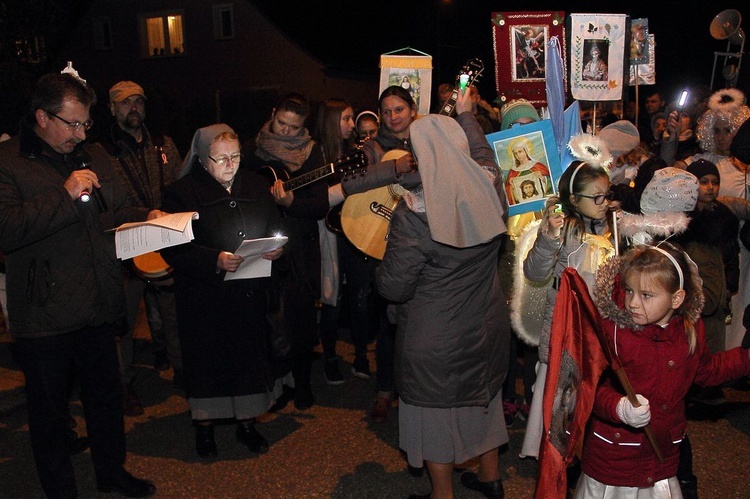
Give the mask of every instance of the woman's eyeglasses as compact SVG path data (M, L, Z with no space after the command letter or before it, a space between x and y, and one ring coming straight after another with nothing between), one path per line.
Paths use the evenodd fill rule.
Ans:
M207 157L215 162L218 166L222 167L226 165L231 161L235 165L240 163L242 157L242 153L236 153L229 156L224 155L216 158L209 156Z
M580 194L575 194L576 196L585 198L592 199L595 205L602 205L606 199L606 201L612 201L613 197L613 191L609 191L604 194L592 195Z

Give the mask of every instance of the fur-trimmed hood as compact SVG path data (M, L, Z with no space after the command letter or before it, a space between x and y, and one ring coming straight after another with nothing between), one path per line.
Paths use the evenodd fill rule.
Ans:
M631 316L624 307L624 291L621 282L622 255L609 260L599 267L596 278L596 287L594 291L594 300L603 318L608 318L614 322L620 327L628 328L634 330L641 330L642 326L635 325ZM691 304L686 312L687 318L695 324L701 316L705 300L702 291L702 279L699 277L697 267L693 261L687 258L691 268L690 277L693 282L693 288L699 296L689 302Z

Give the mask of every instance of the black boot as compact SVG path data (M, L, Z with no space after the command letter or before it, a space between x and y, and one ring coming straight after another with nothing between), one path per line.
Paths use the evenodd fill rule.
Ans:
M501 478L492 482L484 482L480 481L478 475L472 472L466 472L461 475L460 480L463 485L468 488L482 493L485 497L499 499L504 499L504 490Z
M202 458L216 457L218 455L217 448L214 437L214 427L212 423L207 425L195 424L195 445L197 454Z
M294 404L296 409L300 410L304 410L308 409L314 405L314 398L311 386L311 373L312 359L311 354L307 353L295 356L292 370L295 381L295 393Z
M697 488L697 478L693 472L692 446L688 435L685 435L679 446L679 456L678 467L676 475L678 479L681 491L684 499L698 499Z
M251 452L262 454L267 453L269 449L269 445L267 441L256 429L254 420L245 422L238 423L236 434L237 440L247 446Z

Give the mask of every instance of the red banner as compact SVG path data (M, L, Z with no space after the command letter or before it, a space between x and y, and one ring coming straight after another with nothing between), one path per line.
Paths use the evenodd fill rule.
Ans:
M566 53L565 26L565 12L492 12L493 34L495 57L496 90L502 102L520 98L528 99L535 107L546 106L546 83L545 85L547 43L552 36L558 36L563 55Z
M553 313L547 374L543 402L543 416L544 432L541 444L539 460L539 471L535 495L536 499L565 498L567 486L566 469L580 448L587 421L591 412L599 379L608 362L600 340L603 336L601 328L601 317L589 294L587 285L574 269L566 268L562 275Z

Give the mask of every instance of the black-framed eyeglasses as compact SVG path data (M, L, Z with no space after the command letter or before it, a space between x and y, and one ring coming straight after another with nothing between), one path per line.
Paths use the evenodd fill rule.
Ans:
M232 164L239 164L242 158L242 154L238 152L229 156L225 155L214 158L209 155L208 158L215 162L218 166L222 167L227 165L231 160Z
M59 120L65 124L70 131L74 132L78 132L82 127L86 132L92 127L93 123L93 119L89 119L84 122L71 122L65 119L50 111L45 110L46 113Z
M605 200L612 201L613 197L613 191L609 191L604 194L592 195L580 194L575 194L576 196L585 198L592 199L595 205L602 205Z

